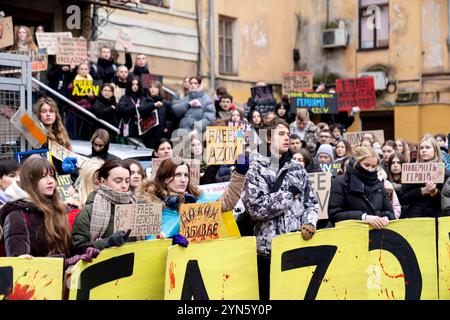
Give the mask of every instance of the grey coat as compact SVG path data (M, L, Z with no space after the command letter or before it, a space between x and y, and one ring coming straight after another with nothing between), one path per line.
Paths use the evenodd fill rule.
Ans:
M189 92L187 96L180 100L174 102L172 108L172 109L176 116L180 119L179 128L182 129L186 129L192 131L194 128L194 122L198 121L202 121L202 131L205 131L207 126L211 126L216 119L216 112L215 107L213 102L209 96L205 95L204 90L199 90L201 91ZM198 99L201 103L202 107L191 107L189 104L190 100Z
M257 250L259 255L266 256L270 256L271 252L271 244L272 240L275 236L287 233L300 231L301 225L309 223L316 226L318 218L318 202L312 187L309 176L302 166L297 162L292 160L287 162L279 171L271 165L270 158L262 155L256 150L250 154L250 167L247 173L247 182L244 191L243 203L251 218L256 221L255 230L255 235L257 239ZM278 191L269 193L277 178L283 171L288 171ZM288 191L290 186L297 186L301 192L299 195L294 198L292 193Z

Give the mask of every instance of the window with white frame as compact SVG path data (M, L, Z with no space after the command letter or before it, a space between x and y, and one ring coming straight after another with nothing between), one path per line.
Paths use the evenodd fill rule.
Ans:
M236 37L237 19L229 17L223 16L219 16L219 72L222 73L236 74L238 72L237 67L237 41Z
M359 0L359 48L360 50L389 48L389 0Z

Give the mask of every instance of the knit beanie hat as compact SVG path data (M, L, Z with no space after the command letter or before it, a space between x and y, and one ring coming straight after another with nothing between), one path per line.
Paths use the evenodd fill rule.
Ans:
M317 152L317 157L321 154L323 153L329 155L332 161L334 161L333 152L333 147L329 144L321 144Z

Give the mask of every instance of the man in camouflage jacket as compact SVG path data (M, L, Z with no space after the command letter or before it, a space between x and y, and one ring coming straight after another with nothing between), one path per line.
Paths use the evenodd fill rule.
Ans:
M314 235L318 216L318 202L314 192L308 175L301 165L294 160L288 159L289 141L289 125L283 120L277 118L261 129L267 129L267 147L269 156L261 155L261 147L250 154L250 167L247 173L247 182L244 190L243 203L251 218L257 222L254 229L257 240L258 262L258 270L260 282L260 289L261 299L268 299L268 275L270 268L271 242L275 236L291 232L301 231L303 239L308 240Z

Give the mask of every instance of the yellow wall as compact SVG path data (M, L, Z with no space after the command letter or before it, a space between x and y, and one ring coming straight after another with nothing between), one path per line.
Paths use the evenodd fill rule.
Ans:
M394 108L395 118L395 134L396 138L403 138L408 141L413 142L418 142L421 136L426 133L430 133L434 134L439 133L448 133L450 129L450 125L449 121L450 117L450 105L438 104L433 104L431 105L409 106L397 106Z

